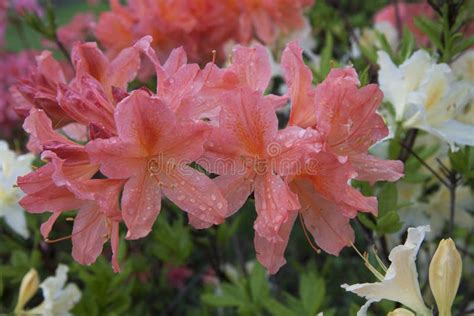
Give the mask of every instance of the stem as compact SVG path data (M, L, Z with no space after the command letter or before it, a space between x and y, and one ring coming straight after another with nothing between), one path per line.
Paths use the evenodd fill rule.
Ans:
M67 60L69 64L72 68L74 71L74 66L70 57L70 55L68 51L64 45L62 44L57 36L57 34L55 34L54 37L54 41L58 48L65 57Z
M449 189L450 197L450 218L449 231L450 235L452 235L454 226L455 214L456 195L457 181L457 176L456 172L451 172L450 175L449 180L450 178L451 185Z
M414 153L412 150L413 146L414 146L418 131L417 129L410 129L405 136L403 142L400 143L404 150L401 151L398 159L405 163L408 159L410 155L410 154Z
M411 154L424 166L444 185L449 189L451 188L451 184L449 183L441 176L429 165L417 154L412 149L407 147L402 143L400 143L403 148L404 148Z

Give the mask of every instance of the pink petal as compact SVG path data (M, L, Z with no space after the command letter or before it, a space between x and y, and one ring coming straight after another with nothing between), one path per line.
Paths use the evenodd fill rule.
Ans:
M122 143L118 137L113 137L108 139L96 139L89 142L86 146L86 150L88 153L92 162L99 164L101 172L108 177L116 179L125 179L134 175L137 170L142 168L143 164L143 160L147 153L141 148L136 148L136 144Z
M75 217L72 235L72 257L78 262L82 264L89 265L96 261L97 257L102 253L103 245L106 241L108 237L108 229L105 217L100 212L96 204L91 202L79 209L77 217Z
M40 229L40 231L44 239L47 239L52 229L54 224L61 214L61 212L53 212L53 213L46 222L42 223Z
M162 189L165 196L186 212L192 215L201 221L209 223L218 224L222 223L227 212L228 208L227 202L224 198L214 182L202 173L185 165L180 166L176 165L165 172L160 173L158 177L162 184Z
M350 156L350 162L353 166L357 173L357 179L374 183L378 181L389 181L394 182L401 178L404 174L404 166L402 162L397 160L383 160L371 155L362 154L358 155Z
M121 271L120 266L118 260L119 243L120 239L119 232L119 222L112 222L111 227L111 237L110 235L111 241L112 257L112 261L113 271L117 273Z
M292 187L297 194L301 203L301 213L303 217L305 225L308 230L312 235L317 245L327 252L334 255L338 255L342 248L351 244L354 240L354 233L349 223L349 218L343 215L343 210L336 204L325 199L315 191L313 185L308 180L302 179L298 179L292 182Z
M122 213L124 221L128 229L126 239L132 240L142 238L149 234L161 208L161 189L160 184L156 176L150 174L146 171L138 172L138 173L127 181L124 188L122 199Z
M115 125L113 115L114 108L107 98L99 82L88 76L84 76L78 81L76 81L76 87L80 90L76 90L66 85L59 85L57 99L60 106L66 114L77 122L87 126L90 124L94 124L115 134Z
M55 132L52 127L52 123L50 119L43 110L32 109L29 116L25 120L23 127L26 132L30 134L30 141L33 146L41 151L43 150L44 145L60 144L64 144L77 145Z
M57 83L65 83L66 81L64 73L61 64L56 60L54 58L51 52L47 51L43 51L41 54L36 57L37 64L38 68L38 72L45 75L50 80Z
M201 157L204 152L204 144L208 137L211 131L209 125L200 122L192 123L183 123L177 124L175 128L169 128L173 130L173 136L160 141L160 149L164 157L172 157L177 162L185 162L189 163L196 160Z
M240 174L231 174L227 175L219 176L213 180L226 200L228 204L228 212L225 217L233 215L236 212L244 205L247 200L249 196L253 191L253 179L249 179L247 174L240 175Z
M260 237L268 239L268 241L273 242L282 241L278 234L281 227L288 218L289 211L296 210L300 208L296 195L290 191L287 184L279 176L269 173L256 176L255 185L255 189L254 193L255 197L255 206L257 213L257 218L254 224L254 228L256 232Z
M269 55L264 46L260 45L256 45L252 47L246 47L238 45L233 49L232 64L228 69L236 73L240 80L240 85L245 85L253 89L263 93L269 84L272 74Z
M273 169L280 175L284 176L289 175L293 175L304 171L304 164L308 155L316 153L322 150L323 144L320 134L315 130L311 128L303 129L296 126L290 126L283 129L279 130L276 138L267 148L267 157L272 160Z
M88 42L86 43L78 43L74 45L71 54L71 59L74 65L76 72L76 77L80 78L85 75L89 75L101 82L106 79L106 72L109 66L109 62L107 57L102 53L95 42Z
M159 99L152 97L146 92L142 90L136 90L119 103L115 112L115 119L119 136L122 141L139 144L142 148L150 154L156 154L159 150L158 146L161 138L171 137L173 132L171 127L175 125L176 119L170 108Z
M254 155L263 156L268 145L275 138L278 128L278 123L277 118L271 103L258 92L246 88L242 88L227 94L222 98L223 106L220 119L220 126L225 128L238 140L249 155Z
M269 242L266 238L260 237L258 233L255 233L254 242L255 248L257 255L257 260L265 267L266 267L270 274L275 274L286 262L284 255L288 242L291 231L295 220L298 214L299 213L295 211L290 211L288 217L281 227L278 232L279 241L273 242Z
M64 187L59 187L55 185L52 179L54 169L53 164L49 163L25 176L18 178L17 183L21 190L27 194L19 201L20 205L28 211L34 213L41 213L47 211L51 211L56 212L75 209L81 206L82 202L77 200L73 194Z
M292 125L297 125L304 128L309 127L313 127L316 123L316 111L314 103L314 98L315 92L312 83L313 78L310 70L304 63L302 57L302 50L295 41L289 44L288 44L282 55L281 63L285 76L285 80L288 85L289 89L292 108L291 110L289 124Z
M139 50L135 47L130 47L121 51L111 62L107 70L104 82L104 86L106 89L111 89L111 87L114 87L122 89L126 89L128 83L134 79L137 75L138 70L140 67L140 54ZM109 90L105 91L108 95L113 91Z

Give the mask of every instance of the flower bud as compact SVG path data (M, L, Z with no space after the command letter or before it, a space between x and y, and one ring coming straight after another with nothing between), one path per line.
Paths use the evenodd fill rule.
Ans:
M22 311L25 305L34 295L37 291L39 286L39 279L37 271L34 269L30 269L30 271L23 277L20 288L18 300L15 310L17 312Z
M453 240L449 238L441 240L435 253L431 261L429 269L429 283L439 311L439 316L451 316L451 308L459 286L462 270L462 262L461 257L455 246Z
M393 311L388 313L387 316L414 316L416 315L412 312L406 309L402 308L398 308L394 310Z

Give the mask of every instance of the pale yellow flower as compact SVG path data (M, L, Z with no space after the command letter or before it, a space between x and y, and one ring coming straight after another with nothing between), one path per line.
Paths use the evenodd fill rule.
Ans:
M436 302L440 316L451 316L451 308L459 286L462 272L462 262L461 257L452 239L449 238L441 240L431 262L429 269L429 279L430 287Z
M39 279L37 271L35 269L31 269L23 278L21 283L18 300L17 304L15 308L15 312L19 312L22 311L25 305L34 295L37 291L39 287Z

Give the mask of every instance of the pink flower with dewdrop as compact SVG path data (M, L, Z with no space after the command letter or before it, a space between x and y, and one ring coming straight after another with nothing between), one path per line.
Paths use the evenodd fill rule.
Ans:
M386 136L388 131L381 117L375 112L382 100L382 94L376 85L369 85L360 89L357 75L352 68L333 69L325 80L316 87L312 87L312 73L304 63L302 57L302 50L296 43L289 43L281 58L292 106L289 123L292 127L298 126L319 134L319 138L314 144L321 144L321 151L308 150L308 141L305 145L304 166L296 173L285 178L289 188L298 199L300 205L297 209L306 228L312 235L317 245L330 254L338 255L341 249L351 244L354 240L354 232L349 223L351 218L355 217L360 210L377 214L377 200L373 197L365 197L348 183L352 178L374 182L382 180L395 181L403 175L403 164L398 161L388 161L379 159L368 154L369 147ZM294 211L279 228L277 233L280 238L272 240L260 239L256 244L257 256L262 264L268 268L271 273L275 273L285 262L284 253L292 227L298 213Z
M206 124L190 122L184 123L177 122L175 115L166 103L142 90L136 90L119 103L114 115L118 136L107 139L97 139L87 144L86 148L92 160L100 165L102 173L112 179L125 179L126 181L122 198L122 212L124 221L128 229L127 239L136 239L144 237L151 231L153 224L161 209L161 199L164 195L189 214L191 223L198 227L206 227L223 222L227 209L227 203L214 183L204 174L187 165L200 158L204 150L203 145L210 130Z

